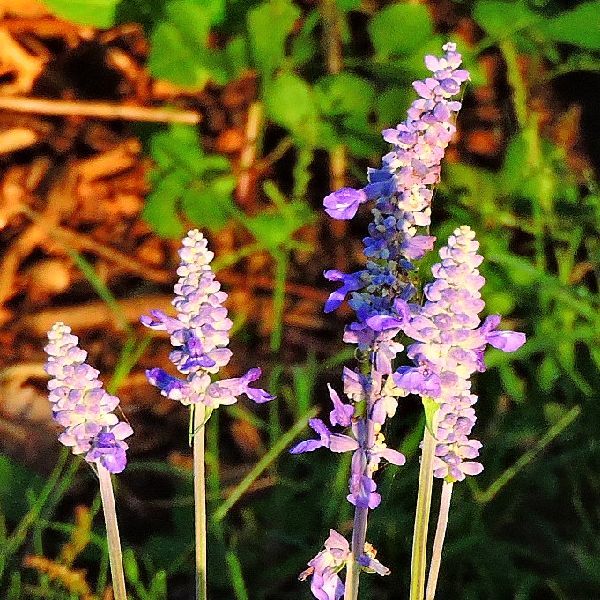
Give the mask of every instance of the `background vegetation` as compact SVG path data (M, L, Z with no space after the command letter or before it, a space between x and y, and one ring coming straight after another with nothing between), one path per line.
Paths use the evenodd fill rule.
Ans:
M402 120L413 95L410 82L424 75L423 54L438 52L447 38L457 42L472 77L434 208L434 234L443 240L458 223L475 228L483 248L487 310L507 315L507 327L527 332L529 342L515 354L489 353L489 370L476 381L484 474L456 487L439 589L440 598L589 600L600 597L600 410L597 400L600 377L600 199L597 185L600 70L600 2L541 1L383 2L375 0L48 0L0 3L2 53L0 79L0 313L2 350L0 378L0 595L4 598L109 598L106 550L92 472L57 446L43 389L44 333L55 319L69 322L113 391L118 391L135 431L130 466L117 482L128 584L135 600L188 599L192 589L192 489L185 409L159 397L144 381L143 369L166 361L168 340L147 337L136 318L150 308L169 306L179 236L191 225L208 230L235 323L233 374L259 363L278 401L252 412L242 403L209 420L208 436L211 525L209 581L212 599L309 599L309 588L295 579L332 527L348 532L352 513L345 498L349 463L327 453L292 458L286 451L314 412L327 405L326 382L338 383L342 365L353 356L340 339L348 312L325 318L321 308L329 289L321 271L358 265L368 212L351 225L334 223L320 211L323 195L345 184L360 184L386 148L378 132ZM406 595L422 421L415 398L406 398L386 433L389 443L407 453L407 465L380 473L383 503L372 515L368 537L392 571L390 578L364 578L363 598L400 598ZM123 121L121 108L135 109Z

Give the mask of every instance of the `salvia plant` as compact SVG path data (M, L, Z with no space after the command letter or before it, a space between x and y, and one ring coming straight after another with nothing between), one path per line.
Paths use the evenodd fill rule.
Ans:
M343 396L329 384L331 409L327 417L308 421L317 436L294 445L292 455L323 449L352 455L347 500L355 509L350 540L331 528L323 547L300 575L301 581L310 578L310 589L317 600L357 600L361 573L390 574L367 539L368 514L383 502L376 480L382 461L402 467L406 456L387 445L383 432L385 421L395 416L399 400L412 394L421 397L425 415L411 566L410 600L434 599L453 485L484 470L477 460L482 444L470 436L476 420L470 376L485 369L484 354L487 344L506 352L514 351L526 341L522 333L497 329L501 318L496 314L480 320L484 305L480 291L485 282L478 269L483 260L474 231L467 225L456 228L439 252L440 261L433 265L431 282L419 279L418 261L434 248L436 239L429 233L434 186L439 182L442 158L453 135L463 86L469 77L454 43L445 44L442 57L426 56L424 61L431 75L412 84L419 97L410 106L406 120L382 135L392 146L379 169L369 169L367 185L363 189L343 188L325 197L324 208L333 219L352 219L363 203L375 202L364 245L365 267L356 272L325 271L326 278L341 284L325 303L325 313L335 311L347 298L354 315L344 332L344 341L355 347L356 365L342 369ZM168 333L172 347L170 359L181 376L177 377L157 367L147 371L147 379L164 396L190 407L189 439L193 447L197 599L207 599L206 497L204 463L205 425L215 408L236 403L241 394L260 404L274 399L268 392L251 386L262 374L257 367L238 378L218 379L219 372L230 363L229 334L233 324L224 305L226 297L211 267L213 256L201 231L191 230L182 241L174 301L175 316L156 310L140 319L146 327ZM126 600L126 594L111 475L126 469L126 440L134 431L114 414L120 400L104 390L97 370L85 363L87 355L67 326L57 322L49 332L47 372L54 418L64 429L59 440L91 464L98 477L105 516L115 599ZM439 516L427 576L427 538L434 477L442 480ZM406 349L407 364L397 366L396 357Z

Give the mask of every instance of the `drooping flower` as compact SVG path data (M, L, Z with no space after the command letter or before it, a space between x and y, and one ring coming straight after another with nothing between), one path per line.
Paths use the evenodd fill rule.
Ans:
M173 349L169 357L181 374L186 375L185 379L177 378L158 368L148 370L146 374L150 383L160 389L161 394L185 405L201 403L211 408L235 403L240 395L244 394L256 403L264 403L274 398L262 389L249 387L261 374L261 369L253 368L241 377L214 381L210 378L230 362L232 353L227 347L229 343L229 333L232 323L223 304L228 295L221 290L210 264L215 254L207 249L207 241L199 230L191 230L183 240L179 253L181 261L177 271L179 279L174 288L175 297L172 303L177 313L177 317L171 317L158 310L151 311L151 316L143 316L140 321L149 328L169 332Z
M324 549L308 562L309 567L299 575L299 580L304 581L311 576L311 591L317 600L339 600L343 597L345 590L344 584L338 575L346 566L351 557L350 545L344 536L331 528L328 537L324 544ZM371 544L365 542L364 553L357 559L362 570L384 576L389 575L390 570L375 558L377 552Z
M126 453L128 446L124 440L134 433L129 424L120 420L113 412L119 404L119 398L107 393L98 377L100 373L86 363L87 353L78 347L78 338L72 334L69 327L60 322L54 324L48 333L48 343L45 348L48 358L45 369L51 378L48 383L49 399L52 404L52 412L54 420L66 429L58 436L61 443L72 449L73 454L79 455L83 454L86 461L100 464L113 473L118 473L124 470L127 461Z
M406 393L415 393L435 399L439 405L436 417L436 452L434 476L452 481L460 481L467 475L477 475L484 467L473 460L479 453L481 442L468 439L476 420L473 406L478 399L471 391L470 377L475 372L485 370L483 355L487 343L506 352L517 350L525 341L525 334L518 332L497 330L500 320L500 316L492 315L480 326L479 313L485 306L479 291L485 282L477 268L484 259L477 252L479 245L472 230L466 225L455 230L447 245L440 250L441 262L434 265L432 271L436 279L424 288L426 300L425 305L404 305L402 312L410 315L402 322L402 330L416 342L407 348L408 355L415 363L415 367L401 367L392 375L396 386Z

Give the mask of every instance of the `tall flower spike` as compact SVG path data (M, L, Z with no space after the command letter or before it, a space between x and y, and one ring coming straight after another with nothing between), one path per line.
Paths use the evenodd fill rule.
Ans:
M211 377L230 362L232 353L227 347L232 323L223 304L228 295L221 290L210 265L214 255L207 247L207 241L199 230L191 230L183 240L179 253L181 260L178 270L179 279L174 288L175 297L172 303L177 312L177 317L171 317L158 310L151 311L151 316L143 316L140 321L151 329L168 331L174 349L170 354L170 359L185 379L174 377L159 368L150 369L146 372L149 382L160 389L162 395L187 405L201 403L210 408L235 403L240 395L244 394L258 404L271 400L272 396L263 390L249 386L261 376L260 368L251 369L242 377L211 382Z
M341 286L331 294L325 306L325 312L331 312L341 305L349 293L349 304L356 314L357 321L348 327L347 341L358 344L360 349L368 346L374 341L380 351L378 359L382 368L387 369L399 348L390 341L400 331L389 323L384 327L373 317L388 316L399 318L394 301L398 298L409 301L415 292L409 276L413 268L413 261L422 258L433 246L435 239L426 231L431 221L432 187L439 182L441 163L446 148L456 130L454 122L462 104L452 98L461 92L461 86L469 77L468 71L460 68L462 59L454 43L446 43L443 57L425 56L425 63L432 75L412 84L419 97L414 101L408 111L407 119L395 128L382 131L384 139L392 145L392 150L383 157L381 169L370 169L368 175L369 182L362 191L344 188L327 196L324 201L325 210L334 218L343 219L353 218L360 204L374 199L373 218L363 242L367 264L362 270L348 274L333 270L325 271L325 277L330 280L340 282Z
M119 420L113 412L119 404L119 399L107 393L98 378L100 372L85 363L87 353L78 347L78 338L72 334L69 327L60 322L54 324L48 333L48 343L45 348L48 358L44 369L52 377L48 383L49 399L52 404L52 412L54 420L65 428L58 439L66 446L72 449L73 454L84 455L87 462L100 464L112 473L118 473L124 470L127 462L126 453L128 446L124 440L134 433L128 423Z
M436 280L425 286L426 303L422 306L403 307L411 315L403 324L404 332L417 342L407 347L408 355L415 363L416 367L401 367L394 375L395 384L406 393L415 393L435 399L438 404L434 476L451 481L461 481L468 475L475 475L483 471L483 465L472 460L478 456L481 443L468 438L477 418L473 407L478 397L471 393L470 376L477 371L484 371L483 354L487 343L506 352L517 350L525 341L525 334L517 332L496 330L501 318L495 314L480 325L479 312L485 307L479 291L485 282L477 268L484 259L477 252L479 245L472 230L467 225L454 230L446 246L440 250L441 262L431 267Z

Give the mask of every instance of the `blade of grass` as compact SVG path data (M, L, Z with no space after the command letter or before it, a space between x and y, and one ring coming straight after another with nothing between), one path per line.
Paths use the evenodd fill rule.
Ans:
M229 511L250 487L255 482L265 469L269 467L277 458L291 443L298 434L304 430L308 423L308 420L316 414L316 409L312 409L300 418L288 431L284 433L264 456L259 460L255 466L238 485L230 495L215 512L213 516L213 522L219 522L226 516Z
M546 431L535 446L523 454L512 466L508 468L493 482L482 492L475 494L475 500L481 504L485 504L489 502L522 470L528 465L557 437L578 417L581 412L581 406L575 406L556 423Z
M39 518L43 509L61 478L62 473L69 458L70 453L67 448L62 448L57 462L48 480L30 509L22 519L3 547L0 550L0 568L3 570L7 559L15 553L24 542L30 529ZM0 577L4 574L0 570Z
M133 331L128 321L126 316L118 302L104 282L97 275L92 264L88 261L78 252L66 246L66 250L76 265L81 271L100 298L104 301L109 309L113 314L117 323L121 329L132 335Z

